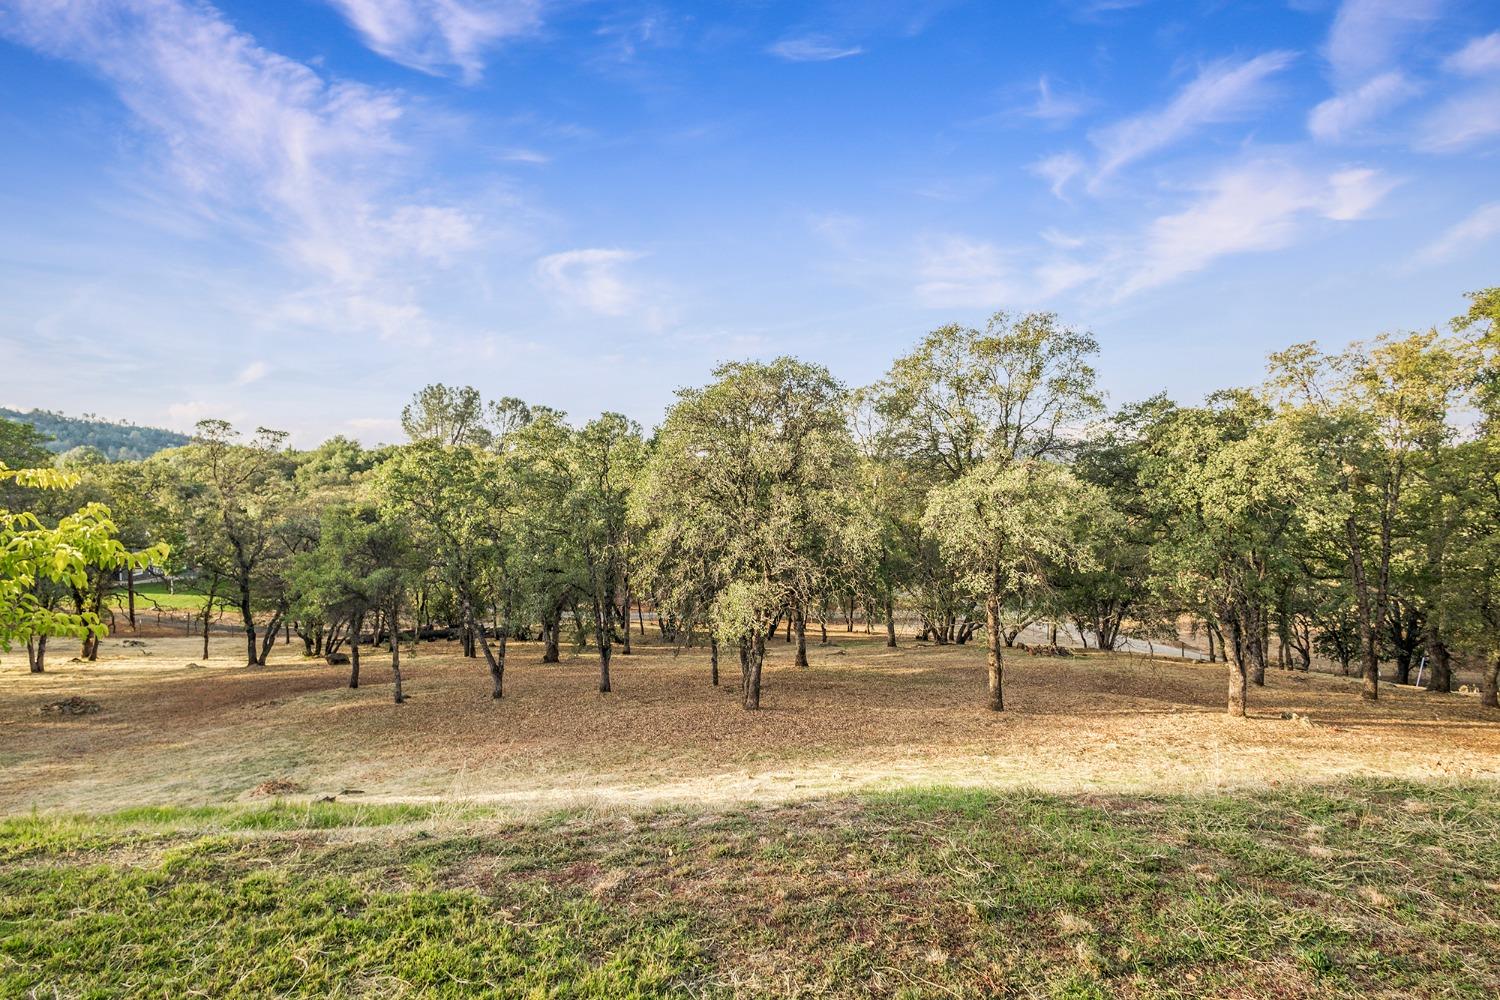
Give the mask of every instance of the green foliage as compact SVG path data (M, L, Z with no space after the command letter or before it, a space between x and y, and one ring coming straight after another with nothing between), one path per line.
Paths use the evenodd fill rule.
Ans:
M70 613L58 610L41 596L47 583L81 590L89 586L89 571L142 567L167 556L165 545L131 553L121 541L107 506L92 502L48 525L30 511L11 512L0 507L0 648L9 650L13 642L39 636L101 637L106 630L93 610ZM12 470L0 463L0 483L12 483L35 490L62 490L78 485L78 474L55 469Z
M938 538L943 554L965 585L976 595L1005 601L1035 597L1048 587L1053 574L1063 566L1078 566L1089 558L1086 531L1103 512L1103 498L1098 492L1055 463L1033 460L1010 462L991 459L973 467L958 480L931 493L923 520L925 529Z
M188 435L159 428L138 426L124 421L107 421L90 414L80 417L69 417L59 412L35 409L25 412L0 407L0 459L13 468L39 464L35 459L6 454L4 423L15 422L32 427L47 449L57 453L65 453L80 447L92 448L109 461L139 461L164 450L188 444Z
M21 468L33 468L52 464L52 454L47 446L50 439L29 423L0 416L0 462L12 469ZM12 412L0 409L0 415Z
M670 546L670 552L658 551L654 561L661 593L684 602L674 609L686 615L706 613L721 641L736 643L755 640L783 613L818 592L840 557L836 551L848 525L863 517L847 487L854 471L854 451L844 419L844 389L824 369L785 357L768 364L745 362L720 365L707 388L681 390L661 429L637 506L639 520L669 525L666 534L655 537L656 546ZM687 597L695 590L685 579L700 574L716 585L714 596Z
M1072 451L1082 424L1103 409L1092 360L1099 348L1093 337L1062 325L1052 313L1033 313L1016 318L997 312L982 331L951 324L929 333L912 352L897 359L884 379L860 394L854 417L879 493L887 572L899 568L931 631L946 642L959 622L974 617L973 589L955 586L955 567L943 561L937 539L924 531L921 518L931 490L959 479L978 464L1062 458Z

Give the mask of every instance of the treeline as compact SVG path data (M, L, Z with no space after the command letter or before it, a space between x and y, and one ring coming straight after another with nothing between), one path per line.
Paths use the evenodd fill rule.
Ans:
M892 646L898 607L918 615L924 640L955 644L984 635L990 709L1004 708L1003 653L1029 625L1068 623L1103 650L1129 635L1175 641L1186 622L1228 666L1227 710L1238 716L1270 666L1306 670L1321 656L1361 678L1364 698L1378 698L1382 663L1404 684L1420 665L1427 690L1447 693L1459 662L1481 670L1485 703L1495 707L1500 644L1500 288L1478 293L1448 329L1385 336L1331 354L1307 343L1276 353L1255 386L1218 392L1194 407L1159 396L1109 413L1096 381L1097 342L1049 314L995 315L983 330L948 325L927 335L874 385L850 391L821 367L794 359L721 364L708 385L682 390L653 434L609 412L578 426L557 410L443 385L427 386L401 414L409 444L370 450L342 437L298 453L274 430L243 437L223 421L203 421L191 444L133 463L72 462L77 480L35 508L42 524L92 500L108 505L126 548L166 544L172 568L193 571L205 601L203 625L225 607L243 624L246 662L263 665L280 632L295 632L309 655L348 655L356 686L362 637L389 647L398 703L402 639L449 634L486 667L493 697L503 697L508 639L540 639L551 662L565 639L598 650L600 691L610 691L612 657L630 653L630 616L651 609L666 640L706 643L712 684L725 658L737 667L745 708L759 707L765 643L783 625L796 635L798 664L805 664L808 623L882 621ZM113 583L102 569L83 586L37 586L38 600L97 615Z
M129 461L145 459L163 450L189 443L189 436L161 428L138 426L126 421L109 421L90 414L79 417L70 417L58 412L36 409L24 412L0 407L0 418L31 426L37 431L47 449L56 453L66 453L79 448L96 450L108 461Z

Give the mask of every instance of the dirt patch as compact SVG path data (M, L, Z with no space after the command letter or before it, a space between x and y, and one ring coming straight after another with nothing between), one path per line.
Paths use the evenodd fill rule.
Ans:
M1250 696L1250 720L1224 715L1224 666L1112 656L1035 657L1008 650L1005 713L985 711L984 650L973 645L884 647L882 637L833 633L827 646L810 644L811 668L795 668L789 643L771 643L761 713L744 712L729 670L721 688L710 685L707 648L680 650L636 638L632 655L615 654L612 694L597 694L597 658L586 650L545 665L538 643L511 643L504 700L492 701L484 661L463 658L456 643L427 643L401 660L409 703L393 705L387 655L368 654L358 690L347 688L348 673L278 644L267 667L246 667L243 638L216 635L205 659L200 637L150 639L148 649L106 646L98 663L65 664L36 676L5 662L0 680L0 813L37 809L105 809L147 804L193 805L235 801L269 774L319 789L360 788L370 801L497 803L521 814L578 806L632 806L802 800L838 792L938 784L1097 793L1203 790L1356 777L1500 779L1500 714L1481 708L1477 698L1384 685L1379 703L1361 702L1357 680L1274 670ZM47 723L29 705L86 694L109 707L86 727Z
M305 792L305 786L295 781L287 779L272 779L261 783L252 790L251 794L258 797L271 796L281 796Z
M38 710L41 715L64 716L78 716L94 714L100 712L102 707L98 702L77 696L73 696L58 701L44 704Z

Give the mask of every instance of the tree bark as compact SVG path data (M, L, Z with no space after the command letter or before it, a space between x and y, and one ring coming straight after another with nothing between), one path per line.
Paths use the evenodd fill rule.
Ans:
M487 664L492 682L492 698L497 700L503 697L504 654L497 660L482 629L478 624L470 600L464 599L463 604L464 615L469 633L477 638Z
M560 662L559 638L560 634L560 621L556 617L549 623L544 623L544 647L543 663L556 663Z
M28 637L27 642L28 666L31 673L39 674L45 672L45 658L48 636L43 635Z
M608 595L601 595L596 591L594 598L594 608L597 640L600 663L600 677L598 689L601 694L611 692L610 667L612 651L612 632L614 612L613 603Z
M1435 693L1450 693L1452 688L1451 651L1438 635L1436 626L1429 626L1426 646L1429 672L1426 681L1425 690Z
M800 605L795 613L796 653L795 662L796 666L805 668L809 666L806 647L806 628L805 609Z
M349 685L350 689L357 689L359 685L360 657L360 641L364 615L361 611L351 616L350 631L350 653L351 669Z
M259 666L258 653L257 635L252 611L249 579L247 574L242 574L239 581L239 608L241 612L247 644L247 666Z
M631 655L631 640L630 617L629 613L631 600L627 591L618 620L622 626L622 640L621 655Z
M1364 700L1373 701L1378 700L1379 690L1379 664L1375 617L1377 610L1372 605L1369 584L1364 563L1362 544L1358 536L1358 527L1351 515L1345 522L1346 540L1350 550L1351 562L1351 574L1353 578L1357 606L1363 683L1361 695Z
M742 656L744 660L744 700L743 707L747 710L758 710L760 703L762 669L764 657L764 639L754 635L749 641L748 649L742 644Z
M390 618L394 625L393 636L391 647L392 659L391 665L394 687L393 696L395 704L402 704L404 700L400 662L399 620L399 597L392 602L390 610ZM414 628L414 644L416 640L416 633Z
M1230 716L1244 718L1247 714L1248 677L1245 660L1245 637L1243 628L1237 618L1231 617L1229 623L1233 645L1232 654L1227 647L1223 651L1225 660L1228 665L1228 687L1227 712Z
M710 638L711 663L711 684L716 687L719 686L719 644L717 638Z
M1482 688L1481 701L1482 706L1493 708L1500 708L1500 650L1491 654L1490 660L1484 669L1481 684Z
M128 618L132 631L136 629L135 582L135 576L133 567L127 567Z
M1004 707L1003 696L1003 659L1000 614L1000 597L998 593L991 593L986 600L986 621L988 692L988 708L992 711L1002 711Z
M1257 686L1264 686L1267 666L1267 636L1262 613L1258 611L1253 615L1253 625L1247 638L1248 651L1251 661L1249 668L1249 681Z
M272 619L264 635L255 665L263 666L267 664L270 650L274 646L283 612L278 611Z
M885 596L885 612L887 636L886 647L891 648L897 648L896 630L894 618L893 595L888 587Z

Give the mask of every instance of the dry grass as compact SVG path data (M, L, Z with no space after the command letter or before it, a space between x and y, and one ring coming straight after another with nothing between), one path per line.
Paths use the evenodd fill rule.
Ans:
M1500 778L1500 717L1465 696L1435 696L1387 685L1379 705L1364 704L1350 680L1272 671L1265 688L1253 690L1251 720L1224 717L1222 667L1112 657L1009 659L1006 714L984 712L981 648L904 645L894 652L867 637L837 634L829 647L811 646L811 669L793 668L788 645L773 643L761 713L740 710L732 664L720 689L708 684L707 652L646 645L615 661L613 694L596 693L596 659L587 652L544 666L537 644L512 643L505 700L492 703L481 661L462 659L453 646L426 645L404 663L410 702L391 705L386 656L366 655L362 688L348 690L346 673L280 646L266 669L240 667L241 640L217 637L207 662L196 640L155 637L142 649L109 639L97 664L68 663L58 655L47 675L27 676L21 656L7 655L0 670L0 814L32 809L97 810L149 804L199 805L245 799L266 780L296 781L314 798L360 788L362 801L472 801L528 813L575 805L723 804L808 798L851 790L934 785L1036 789L1054 792L1170 792L1368 777L1487 779ZM99 702L102 711L81 717L42 716L39 706L75 695Z

